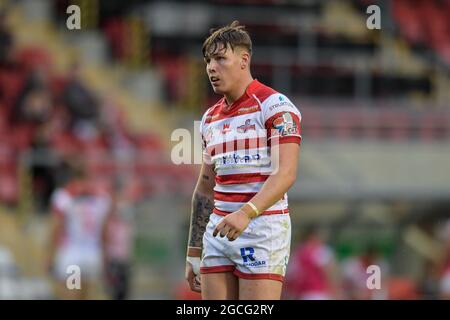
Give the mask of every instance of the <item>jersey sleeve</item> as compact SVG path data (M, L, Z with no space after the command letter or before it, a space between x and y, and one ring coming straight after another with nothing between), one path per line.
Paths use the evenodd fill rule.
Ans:
M265 128L266 128L269 141L276 137L279 144L292 142L295 143L300 144L302 139L301 132L301 113L297 108L284 94L276 93L267 98L267 100L263 102L263 113Z
M207 151L207 142L208 136L210 133L207 129L205 133L205 129L206 125L205 124L208 113L210 109L208 109L204 114L201 120L199 128L201 140L203 161L209 163L211 160L210 155Z
M204 125L206 116L206 112L202 117L201 122L200 120L199 131L201 139L202 151L204 153L205 153L206 147L206 143L203 130L204 129Z
M64 216L67 210L70 206L71 198L67 191L66 191L62 189L57 189L53 194L51 199L51 203L52 213L60 216Z

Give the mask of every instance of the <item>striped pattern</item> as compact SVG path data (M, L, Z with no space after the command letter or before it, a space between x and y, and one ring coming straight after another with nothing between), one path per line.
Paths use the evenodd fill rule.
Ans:
M248 87L244 95L228 107L224 98L206 112L203 117L200 128L206 157L212 160L216 174L214 193L215 213L225 215L239 209L259 192L273 170L270 154L270 141L278 141L278 143L300 143L301 139L300 123L301 115L297 108L291 103L287 97L254 80ZM279 214L288 212L287 194L267 210L262 214ZM277 140L270 140L276 136Z

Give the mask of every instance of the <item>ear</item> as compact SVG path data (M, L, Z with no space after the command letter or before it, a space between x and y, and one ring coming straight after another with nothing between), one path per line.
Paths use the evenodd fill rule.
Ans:
M241 50L240 54L241 58L241 69L245 69L245 68L249 67L250 61L250 54L245 50Z

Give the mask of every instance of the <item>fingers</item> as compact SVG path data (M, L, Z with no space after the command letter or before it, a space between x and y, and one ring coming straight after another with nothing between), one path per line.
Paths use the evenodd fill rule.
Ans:
M237 239L239 237L240 233L238 231L234 230L234 231L229 232L227 236L227 237L229 241L233 241Z
M200 275L196 275L192 272L190 272L187 276L187 280L189 284L191 290L195 292L201 292L201 284Z
M227 234L231 231L231 227L227 225L225 225L220 232L220 235L223 239L223 237L227 236Z
M195 280L195 279L194 277L192 281L189 281L189 285L191 290L195 292L201 292L201 287L200 283Z
M196 275L194 279L194 282L196 286L200 289L201 289L201 279L200 275Z
M221 222L216 228L213 233L214 238L216 236L217 236L218 233L222 238L228 235L230 231L234 230L231 227L225 223L223 223Z
M226 225L224 220L222 220L216 227L214 230L213 235L213 237L217 237L216 236L222 229Z
M221 220L216 227L213 232L213 237L216 237L218 233L222 238L226 236L227 237L229 241L233 241L237 238L238 238L241 233L238 229L229 224L227 224L227 220L222 218L222 222Z
M189 282L190 287L192 291L197 292L201 292L201 284L200 277L199 275L195 275L197 276L192 277Z

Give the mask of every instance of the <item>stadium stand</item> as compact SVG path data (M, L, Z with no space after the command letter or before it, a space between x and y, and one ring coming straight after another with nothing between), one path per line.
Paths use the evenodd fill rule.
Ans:
M217 100L204 75L201 44L210 29L237 19L246 25L253 38L255 54L252 58L253 76L291 96L302 112L304 140L298 181L290 193L295 239L299 238L309 223L319 223L339 261L363 252L365 243L376 243L390 266L388 299L438 298L442 296L437 287L445 277L446 249L438 235L448 218L450 141L450 2L433 0L366 1L248 0L181 1L107 0L23 0L2 2L0 12L0 298L39 298L54 297L45 271L46 239L49 227L49 200L53 191L68 179L67 162L76 155L83 155L90 175L99 185L111 190L115 178L120 177L129 182L125 197L134 203L133 225L137 234L134 245L136 270L132 282L132 298L199 298L187 291L183 278L185 236L191 195L195 182L196 168L187 165L175 166L170 160L171 134L175 128L192 128L204 110ZM66 30L67 6L77 3L83 13L81 30ZM366 9L369 4L381 5L383 30L368 30ZM434 268L439 269L439 277L432 278Z

